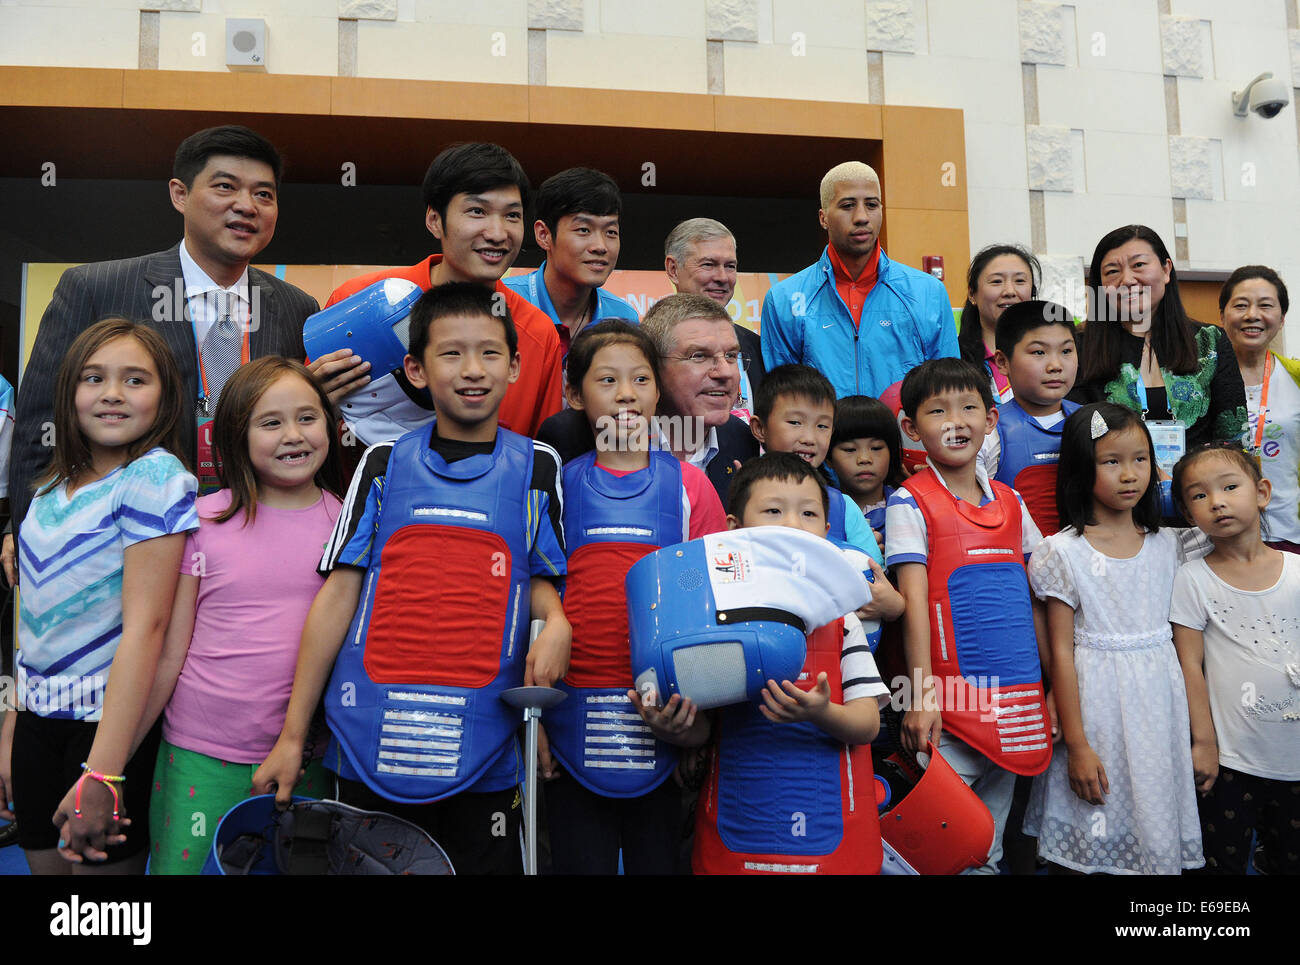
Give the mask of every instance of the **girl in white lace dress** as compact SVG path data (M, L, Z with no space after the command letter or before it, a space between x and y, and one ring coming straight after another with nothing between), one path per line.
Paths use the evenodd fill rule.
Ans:
M1067 420L1062 436L1057 502L1065 530L1040 542L1029 564L1034 593L1046 601L1052 657L1051 677L1063 740L1047 772L1036 778L1024 826L1038 840L1039 855L1067 870L1120 874L1176 874L1204 863L1193 779L1188 708L1184 679L1172 641L1169 612L1174 577L1183 555L1177 531L1158 528L1160 516L1154 450L1145 427L1136 414L1107 402L1082 407Z

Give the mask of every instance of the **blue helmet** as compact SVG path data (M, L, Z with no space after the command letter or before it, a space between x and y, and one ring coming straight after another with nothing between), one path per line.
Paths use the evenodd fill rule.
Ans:
M340 399L339 408L345 421L365 446L396 439L399 435L425 425L434 417L433 402L427 389L416 389L406 377L403 361L408 352L409 312L422 293L420 286L408 279L390 278L375 283L306 319L304 327L304 344L309 358L313 359L346 347L371 365L369 382Z
M859 569L828 540L787 527L757 527L716 534L655 551L633 565L626 579L632 669L636 688L644 695L652 689L661 705L678 692L704 709L758 699L768 679L795 680L806 659L806 634L868 603L871 594Z
M385 813L363 811L337 801L323 801L296 796L286 810L277 809L274 795L261 795L242 800L223 816L213 835L212 845L202 870L203 875L259 875L314 874L346 875L455 874L446 853L425 831L407 821Z
M423 293L419 285L406 279L390 278L375 283L309 317L304 324L303 341L309 360L346 347L371 364L371 370L378 375L400 370L409 345L408 333L410 309Z

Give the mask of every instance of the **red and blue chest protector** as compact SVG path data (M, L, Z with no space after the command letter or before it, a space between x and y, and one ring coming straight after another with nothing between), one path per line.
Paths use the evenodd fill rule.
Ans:
M772 723L762 716L756 704L748 702L721 708L718 718L718 736L708 777L699 797L692 864L695 874L819 873L824 874L877 874L881 868L882 848L869 745L848 747L809 723ZM843 702L840 667L844 621L836 620L808 636L807 657L796 684L805 691L815 686L819 673L826 672L833 702Z
M1013 491L995 480L990 484L996 499L981 507L955 497L928 467L903 483L924 515L928 538L928 607L931 629L931 664L944 727L1003 768L1025 776L1046 770L1051 758L1051 740L1023 551L1020 506Z
M1059 456L1064 420L1047 429L1013 400L998 406L999 420L996 429L999 435L1001 448L995 479L1017 490L1042 534L1050 536L1060 529L1056 497ZM1079 407L1076 403L1062 401L1062 413L1066 418Z
M652 791L671 774L678 756L675 748L656 739L626 695L633 688L625 579L632 564L660 547L678 543L685 539L681 464L669 452L651 451L649 468L619 477L596 466L594 451L570 461L564 469L564 526L568 555L564 610L573 630L569 672L557 685L570 696L546 714L545 725L553 752L575 779L593 792L610 797L635 797Z
M432 424L401 436L393 446L385 476L372 557L358 606L325 693L326 722L349 763L371 789L391 801L426 804L470 787L516 737L517 715L498 698L502 691L522 684L529 622L529 575L525 503L532 476L533 441L500 429L493 452L449 463L429 447Z

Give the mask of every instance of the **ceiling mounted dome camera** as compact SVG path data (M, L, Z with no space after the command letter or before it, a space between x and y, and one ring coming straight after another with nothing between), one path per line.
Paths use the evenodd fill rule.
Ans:
M1272 72L1264 72L1257 76L1242 90L1232 93L1232 100L1235 116L1245 117L1250 110L1266 119L1275 118L1290 101L1287 84L1275 79Z

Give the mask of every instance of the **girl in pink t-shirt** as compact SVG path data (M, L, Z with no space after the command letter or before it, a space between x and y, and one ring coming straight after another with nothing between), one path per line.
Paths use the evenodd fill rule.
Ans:
M252 774L274 744L282 725L291 691L303 622L322 581L315 568L339 511L340 461L330 402L321 386L299 362L268 356L241 367L231 376L220 397L212 429L222 489L197 501L200 527L187 541L172 615L146 714L146 727L165 709L163 738L156 764L150 817L152 874L199 874L221 815L250 794ZM319 759L308 761L295 793L318 797L326 787Z

